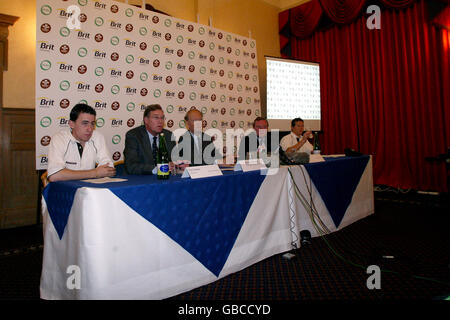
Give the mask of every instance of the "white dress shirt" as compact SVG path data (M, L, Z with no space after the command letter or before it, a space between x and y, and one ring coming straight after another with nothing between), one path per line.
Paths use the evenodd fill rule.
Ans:
M80 157L77 142L70 131L64 130L55 134L51 139L48 157L48 167L47 171L49 176L56 173L65 168L72 170L90 170L95 168L96 162L99 165L109 164L110 167L114 167L114 165L106 145L104 137L101 133L94 131L91 138L85 143L83 150L82 157Z
M281 148L285 151L290 147L298 143L297 137L299 140L303 137L295 135L292 131L290 134L285 136L281 139L280 144ZM294 152L305 152L309 154L310 154L313 149L313 148L312 144L308 141L306 141L304 145L299 149Z

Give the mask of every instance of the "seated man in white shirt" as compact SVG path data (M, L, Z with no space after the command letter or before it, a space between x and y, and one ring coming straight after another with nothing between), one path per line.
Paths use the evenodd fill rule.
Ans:
M291 156L297 153L303 152L309 154L313 151L313 147L311 143L307 140L310 136L312 132L310 131L303 133L304 129L304 121L300 118L296 118L291 121L291 132L289 135L285 136L281 139L280 144L281 148L285 151L288 156Z
M96 121L95 123L96 112L93 108L85 104L76 104L71 111L69 123L70 131L64 130L57 133L52 137L49 148L47 176L49 181L76 180L91 178L111 177L116 173L113 162L107 149L103 135L95 130Z

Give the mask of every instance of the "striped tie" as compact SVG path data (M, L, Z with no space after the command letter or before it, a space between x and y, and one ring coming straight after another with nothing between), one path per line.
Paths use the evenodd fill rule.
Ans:
M152 150L154 163L156 164L157 162L157 154L158 150L157 143L157 136L154 136L153 139Z

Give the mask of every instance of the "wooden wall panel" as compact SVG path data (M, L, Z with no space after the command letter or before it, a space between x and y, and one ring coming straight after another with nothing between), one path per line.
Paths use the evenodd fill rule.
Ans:
M35 114L34 110L20 109L0 109L1 115L1 135L2 139L1 152L1 159L2 191L0 195L1 202L0 211L0 228L8 228L29 225L36 223L37 219L38 179L38 175L35 169Z

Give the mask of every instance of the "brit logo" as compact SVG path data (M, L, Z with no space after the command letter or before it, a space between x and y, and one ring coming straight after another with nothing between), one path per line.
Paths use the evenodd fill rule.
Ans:
M101 59L106 58L106 52L105 52L98 50L94 50L94 58L99 59Z
M163 77L162 76L157 74L153 74L153 82L162 82ZM172 82L172 78L173 77L169 76L166 79L167 84Z
M148 59L147 59L140 57L139 60L139 64L142 65L148 65L150 64L150 60Z
M145 14L141 12L139 14L139 19L141 20L148 21L149 17L150 16Z
M90 38L90 34L89 33L81 32L83 31L78 31L77 35L78 39L85 40Z
M123 122L123 120L121 120L113 118L112 120L111 118L111 127L117 127L122 126Z
M115 22L116 21L111 21L110 24L110 28L116 30L121 29L121 23Z
M136 42L134 41L130 41L132 40L125 39L125 46L129 48L134 48L136 46Z
M39 107L47 107L54 106L54 102L55 102L54 100L46 98L47 97L42 97L41 99L40 97Z
M72 65L64 63L65 62L58 62L59 66L58 70L62 72L67 72L72 71L73 67Z
M107 103L105 102L99 101L95 101L94 108L94 109L99 110L105 110L107 107Z
M152 33L152 37L156 38L160 38L162 37L162 33L158 31L153 30Z
M114 78L117 78L121 76L122 75L122 71L112 68L111 70L110 68L110 76Z
M80 92L85 92L90 90L90 85L83 82L76 82L77 86L77 91Z
M137 93L137 89L135 88L133 88L128 86L124 88L127 90L125 90L125 94L129 95L133 95Z

